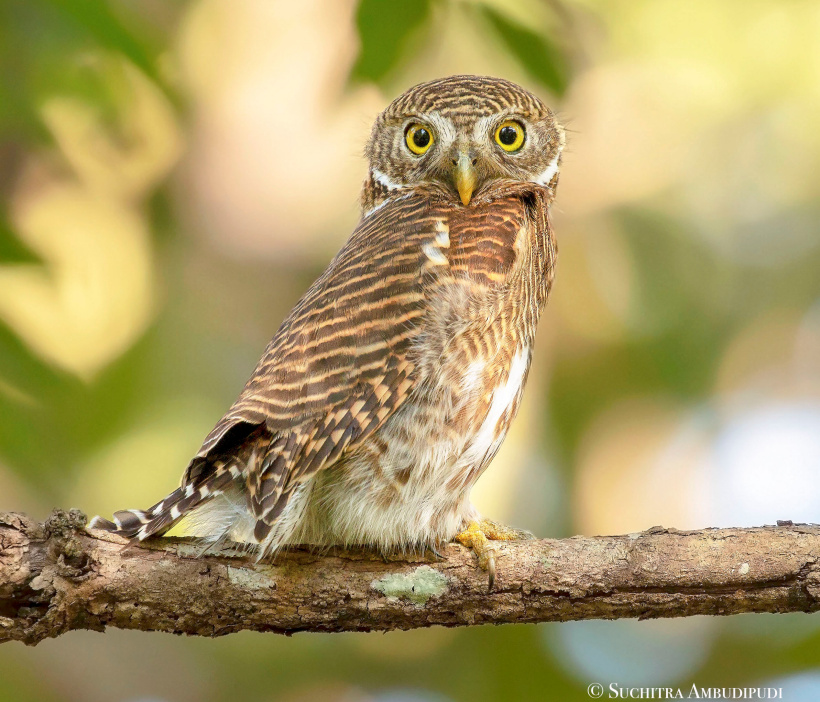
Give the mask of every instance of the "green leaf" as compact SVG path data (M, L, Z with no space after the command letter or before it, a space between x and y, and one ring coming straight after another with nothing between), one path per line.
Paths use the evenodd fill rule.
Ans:
M154 27L130 19L129 13L122 3L115 4L98 0L0 0L0 138L25 148L52 143L52 138L41 119L40 107L45 99L58 95L77 96L103 110L108 109L114 89L123 82L115 78L106 82L100 78L101 64L110 65L109 56L121 57L136 66L162 89L171 101L177 102L172 88L162 81L157 61L162 45Z
M114 13L108 3L103 0L48 0L52 5L71 18L101 46L122 54L160 85L162 84L157 70L156 59L158 48L143 35L137 35Z
M560 50L545 36L536 33L511 21L490 7L484 6L479 9L495 30L507 49L531 76L559 96L563 94L568 86L570 75L568 64Z
M424 26L430 15L430 0L416 0L409 2L390 0L361 0L358 9L356 19L361 46L359 55L350 75L354 80L379 82L383 80L398 63L412 35Z
M26 247L16 236L0 208L0 264L15 263L36 263L40 262L37 256Z

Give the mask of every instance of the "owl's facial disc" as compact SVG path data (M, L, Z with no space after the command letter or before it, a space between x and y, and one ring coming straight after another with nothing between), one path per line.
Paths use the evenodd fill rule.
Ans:
M419 162L421 178L439 182L447 188L455 191L464 206L469 205L473 194L490 174L487 168L487 160L481 140L475 139L465 124L456 123L451 119L434 111L425 115L426 128L431 134L431 142L435 137L436 143L431 149L420 152L412 142L408 141L409 149ZM412 134L418 125L410 124L408 134Z
M404 156L416 165L415 174L417 179L438 183L451 192L465 206L470 205L474 194L489 182L501 179L529 180L529 167L533 159L538 160L540 153L533 153L541 144L538 128L533 128L531 137L528 119L509 110L494 114L474 116L470 115L449 116L434 112L412 117L405 133L410 136L421 122L430 134L431 145L422 152L413 141L408 141Z
M539 99L519 86L502 79L477 76L453 76L415 86L394 100L376 119L366 152L370 169L363 193L363 212L370 212L390 197L425 184L432 185L459 206L473 206L477 193L490 192L495 181L531 183L555 191L565 133L547 106Z

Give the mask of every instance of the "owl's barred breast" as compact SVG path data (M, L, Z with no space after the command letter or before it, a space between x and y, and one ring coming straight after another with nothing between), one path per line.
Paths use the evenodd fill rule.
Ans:
M543 199L531 188L465 208L435 202L425 205L425 216L432 225L430 235L413 244L423 255L425 304L406 353L413 368L413 388L400 408L341 462L317 475L304 494L304 517L288 539L289 543L339 544L372 544L386 551L437 544L452 538L476 513L470 502L470 489L497 452L518 409L529 368L534 334L541 306L551 283L554 249Z

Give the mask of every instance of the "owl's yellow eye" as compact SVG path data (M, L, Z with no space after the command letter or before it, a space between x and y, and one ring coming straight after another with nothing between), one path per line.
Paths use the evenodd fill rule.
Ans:
M434 140L432 133L428 128L421 124L417 123L412 123L407 129L405 135L406 143L411 152L417 155L421 155L427 152L433 144Z
M525 137L525 133L523 125L516 121L508 120L499 125L495 132L495 141L502 149L508 152L513 152L518 150L522 147Z

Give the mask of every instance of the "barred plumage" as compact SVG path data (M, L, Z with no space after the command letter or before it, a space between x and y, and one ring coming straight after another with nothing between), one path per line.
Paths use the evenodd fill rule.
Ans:
M184 474L181 487L149 510L117 512L113 522L96 518L91 525L140 539L164 532L181 520L190 535L259 545L260 556L290 544L371 544L388 551L449 541L476 515L469 501L469 490L499 448L519 404L530 362L536 325L552 281L556 249L547 212L555 190L564 133L539 99L505 80L474 77L455 77L417 86L398 98L377 120L368 150L370 169L363 196L363 218L346 244L281 325L238 399L206 439ZM518 156L504 153L488 139L499 120L513 118L527 131L527 147ZM408 156L404 136L409 121L420 122L436 137L430 156Z

